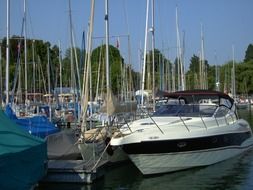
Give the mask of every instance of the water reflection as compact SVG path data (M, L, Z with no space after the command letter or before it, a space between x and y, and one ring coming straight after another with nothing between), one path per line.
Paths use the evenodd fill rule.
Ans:
M96 182L97 183L92 186L96 189L105 189L126 190L130 189L137 190L143 190L141 189L149 190L158 189L156 190L171 189L178 189L182 190L199 189L212 190L223 189L253 189L253 181L250 179L253 179L253 167L252 163L253 159L253 151L251 150L239 156L220 163L205 167L197 168L184 171L166 174L157 176L147 177L143 177L137 169L130 162L113 170L108 171L104 178Z
M252 151L237 157L220 163L205 167L192 169L185 171L168 174L159 177L143 179L137 189L151 189L155 184L156 189L206 189L210 190L225 189L236 189L236 187L240 187L245 183L245 179L249 178L250 172L250 163L248 161L253 159L253 153Z

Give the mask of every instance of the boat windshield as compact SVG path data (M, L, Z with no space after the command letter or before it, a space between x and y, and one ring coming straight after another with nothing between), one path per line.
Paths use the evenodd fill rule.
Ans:
M176 116L195 117L203 116L206 117L210 117L214 115L216 108L217 110L217 105L209 104L168 104L164 104L166 105L162 105L154 112L153 116Z

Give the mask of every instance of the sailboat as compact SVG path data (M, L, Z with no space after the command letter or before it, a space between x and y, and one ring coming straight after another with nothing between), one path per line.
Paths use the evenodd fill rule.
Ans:
M123 105L116 104L115 98L112 93L110 85L109 66L109 40L108 5L108 0L105 0L105 9L106 39L106 88L107 88L105 105L101 108L100 112L104 112L106 115L104 122L100 125L90 129L87 126L87 116L88 98L88 94L89 74L84 74L84 81L83 94L82 120L81 130L82 130L78 146L82 155L83 160L92 162L96 165L101 161L108 161L113 163L127 160L128 158L126 155L120 148L116 150L111 149L110 144L110 139L114 133L115 128L113 126L113 116L118 110L122 111ZM91 51L91 38L93 30L94 8L94 0L92 0L91 7L91 13L89 30L88 37L88 43L87 50L88 54L87 56L86 71L90 71ZM125 106L123 110L126 110Z
M24 43L25 65L25 114L21 116L17 116L17 115L14 111L16 110L11 107L18 107L18 105L15 105L13 101L15 99L12 97L12 102L9 103L9 95L7 95L6 101L6 105L5 114L11 119L19 126L33 135L43 138L45 138L47 135L55 133L59 131L59 130L55 125L51 123L45 115L35 114L28 114L28 104L27 81L27 67L26 69L27 61L27 53L26 32L26 0L24 0L24 17L23 21L24 29ZM22 74L20 72L20 60L17 60L17 64L18 64L16 73ZM14 83L14 87L12 91L12 96L15 96L14 95L15 87L16 85ZM20 47L18 50L18 59L20 59ZM7 77L6 78L6 85L8 82L9 76ZM6 93L10 92L6 89ZM8 49L8 44L7 47ZM6 69L8 68L7 66ZM19 82L20 84L20 79Z

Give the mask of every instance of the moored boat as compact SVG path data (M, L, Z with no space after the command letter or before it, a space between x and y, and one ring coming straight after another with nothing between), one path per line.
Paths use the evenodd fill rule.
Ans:
M247 121L238 118L236 111L236 107L233 99L227 95L221 92L204 90L193 90L189 91L182 91L164 94L167 100L167 104L161 105L157 111L150 117L134 121L122 126L119 134L111 139L111 146L116 147L121 147L123 151L127 154L132 161L144 175L171 172L199 166L205 166L217 163L235 156L249 149L253 146L253 139L251 129Z
M59 131L59 129L52 123L51 123L45 115L38 115L23 117L17 117L10 106L11 105L7 105L5 111L6 116L10 118L14 122L23 129L27 131L31 134L38 137L43 138L51 134L58 133Z
M46 140L33 136L26 131L22 129L4 114L4 113L0 108L0 173L0 177L1 181L0 185L0 189L31 189L43 178L46 173L47 169L47 151Z

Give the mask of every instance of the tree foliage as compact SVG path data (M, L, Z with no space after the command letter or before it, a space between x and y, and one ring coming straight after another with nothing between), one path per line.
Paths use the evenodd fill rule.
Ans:
M59 86L60 82L59 46L53 45L53 46L48 42L40 40L27 39L28 92L33 90L33 77L36 76L36 92L47 93L48 75L47 65L50 64L50 76L51 88ZM110 79L111 87L114 94L119 94L122 88L124 77L130 80L128 77L132 77L135 91L136 90L141 88L140 83L142 79L140 72L135 72L125 62L118 48L111 45L109 47ZM249 44L245 52L245 57L243 62L239 63L235 63L235 69L236 91L238 94L253 93L253 45ZM155 49L154 54L155 88L160 89L166 86L165 91L172 82L172 68L174 68L175 82L177 82L177 60L175 60L174 65L163 54L159 49ZM71 76L75 76L75 85L77 85L77 69L75 64L71 66L71 56L75 56L72 50L76 50L81 85L82 87L83 72L85 52L78 48L66 49L66 51L62 60L62 75L61 75L64 87L71 87ZM105 92L106 86L105 46L104 44L95 48L92 52L91 63L93 97L95 95L98 78L98 73L100 82L99 90ZM21 67L21 80L24 81L24 38L19 36L12 36L10 39L10 67L9 65L10 80L9 85L12 89L14 85L14 80L17 74L17 64L20 63ZM199 70L200 58L194 54L190 60L189 68L187 71L185 76L187 89L199 88ZM224 89L231 90L231 71L233 64L232 60L219 66L220 90L223 91ZM152 83L153 65L152 58L153 52L149 51L146 56L146 75L145 73L146 88L151 88ZM208 90L214 90L216 81L215 77L216 69L214 65L209 65L207 60L205 60L205 64L207 75ZM6 38L4 38L1 43L2 61L2 76L5 77L6 50ZM123 73L123 68L128 68L131 74L125 75ZM71 67L74 68L74 73L71 73ZM34 70L33 63L35 63L35 73ZM98 70L100 62L101 63L100 70ZM24 82L22 82L22 88L24 88Z
M244 62L249 62L247 61L253 60L253 44L249 44L245 53L245 55Z

